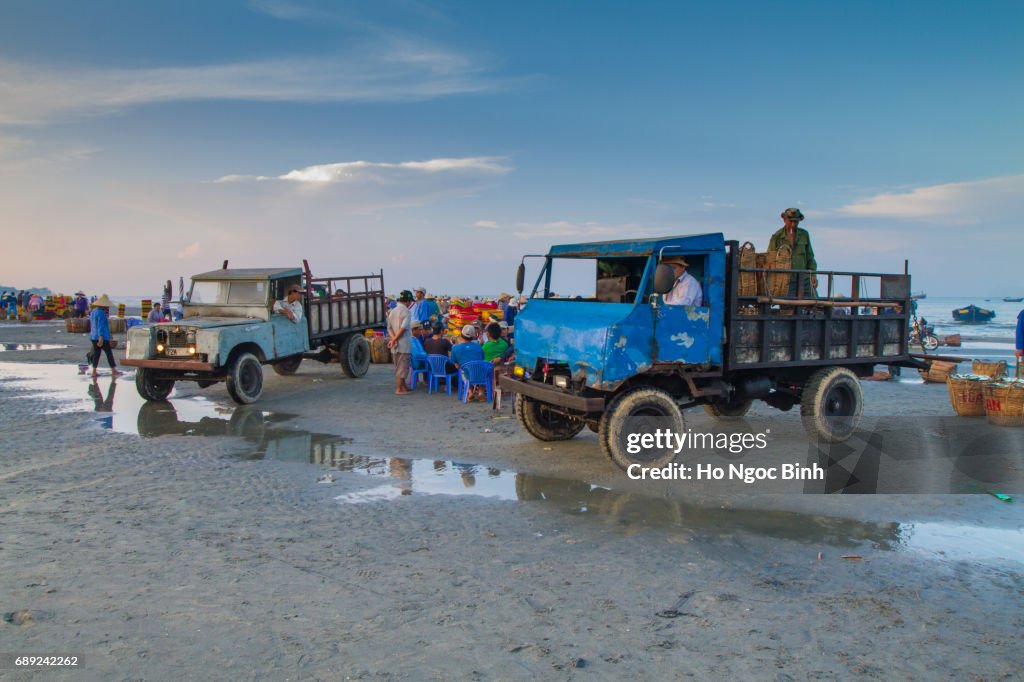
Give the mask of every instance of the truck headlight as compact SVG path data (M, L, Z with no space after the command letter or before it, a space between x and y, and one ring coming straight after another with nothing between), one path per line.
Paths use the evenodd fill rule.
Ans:
M196 351L196 349L194 346L190 346L188 349L189 354L191 355L195 355Z
M161 343L157 343L156 346L156 351L159 353L163 353L165 349L165 345Z
M557 388L566 389L568 388L569 381L569 377L562 375L555 375L553 378L553 383Z
M513 370L513 375L517 378L523 378L525 375L525 368L517 365Z

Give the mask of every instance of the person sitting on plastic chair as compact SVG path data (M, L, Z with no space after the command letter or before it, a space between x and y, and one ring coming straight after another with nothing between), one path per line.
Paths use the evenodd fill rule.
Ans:
M494 364L480 359L462 364L459 369L460 375L460 399L464 402L471 402L475 400L490 402L493 398L493 388Z
M473 325L467 324L462 329L460 342L452 348L451 359L457 368L461 369L463 365L476 361L484 361L484 354L481 345L475 342L476 336L476 330ZM471 392L472 396L471 400L476 400L479 395L482 400L482 391L481 387L475 387ZM459 384L460 388L460 399L466 400L462 397L463 380L461 370L460 372Z

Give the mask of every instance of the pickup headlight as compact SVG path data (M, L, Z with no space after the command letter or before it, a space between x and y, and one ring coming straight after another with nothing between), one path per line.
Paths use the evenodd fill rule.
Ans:
M563 389L567 389L569 384L569 377L562 375L555 375L553 378L553 383L555 387Z

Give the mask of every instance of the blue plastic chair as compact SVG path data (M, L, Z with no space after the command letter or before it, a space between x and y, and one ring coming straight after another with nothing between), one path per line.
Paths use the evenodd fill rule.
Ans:
M452 387L453 379L458 379L459 373L457 369L451 372L446 372L446 367L450 360L447 356L438 354L429 354L426 358L430 371L428 379L428 394L440 389L439 388L439 380L444 379L446 383L447 393L450 397Z
M486 361L472 361L464 364L460 367L459 397L462 402L468 402L469 389L476 385L485 385L488 403L493 400L493 383L494 367L493 363Z

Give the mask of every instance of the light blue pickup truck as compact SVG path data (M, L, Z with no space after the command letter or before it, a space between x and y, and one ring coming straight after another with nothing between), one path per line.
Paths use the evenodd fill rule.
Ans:
M270 364L279 375L295 374L304 357L330 363L336 357L346 375L356 378L364 376L370 363L370 350L363 331L385 326L385 300L382 274L362 276L314 278L305 260L302 268L236 269L223 268L193 276L182 320L130 328L123 365L136 367L136 388L146 401L165 401L177 381L194 381L202 388L225 381L231 398L239 404L253 403L263 394L263 365ZM297 323L282 314L273 312L274 301L286 299L286 290L293 285L302 286L303 317Z

